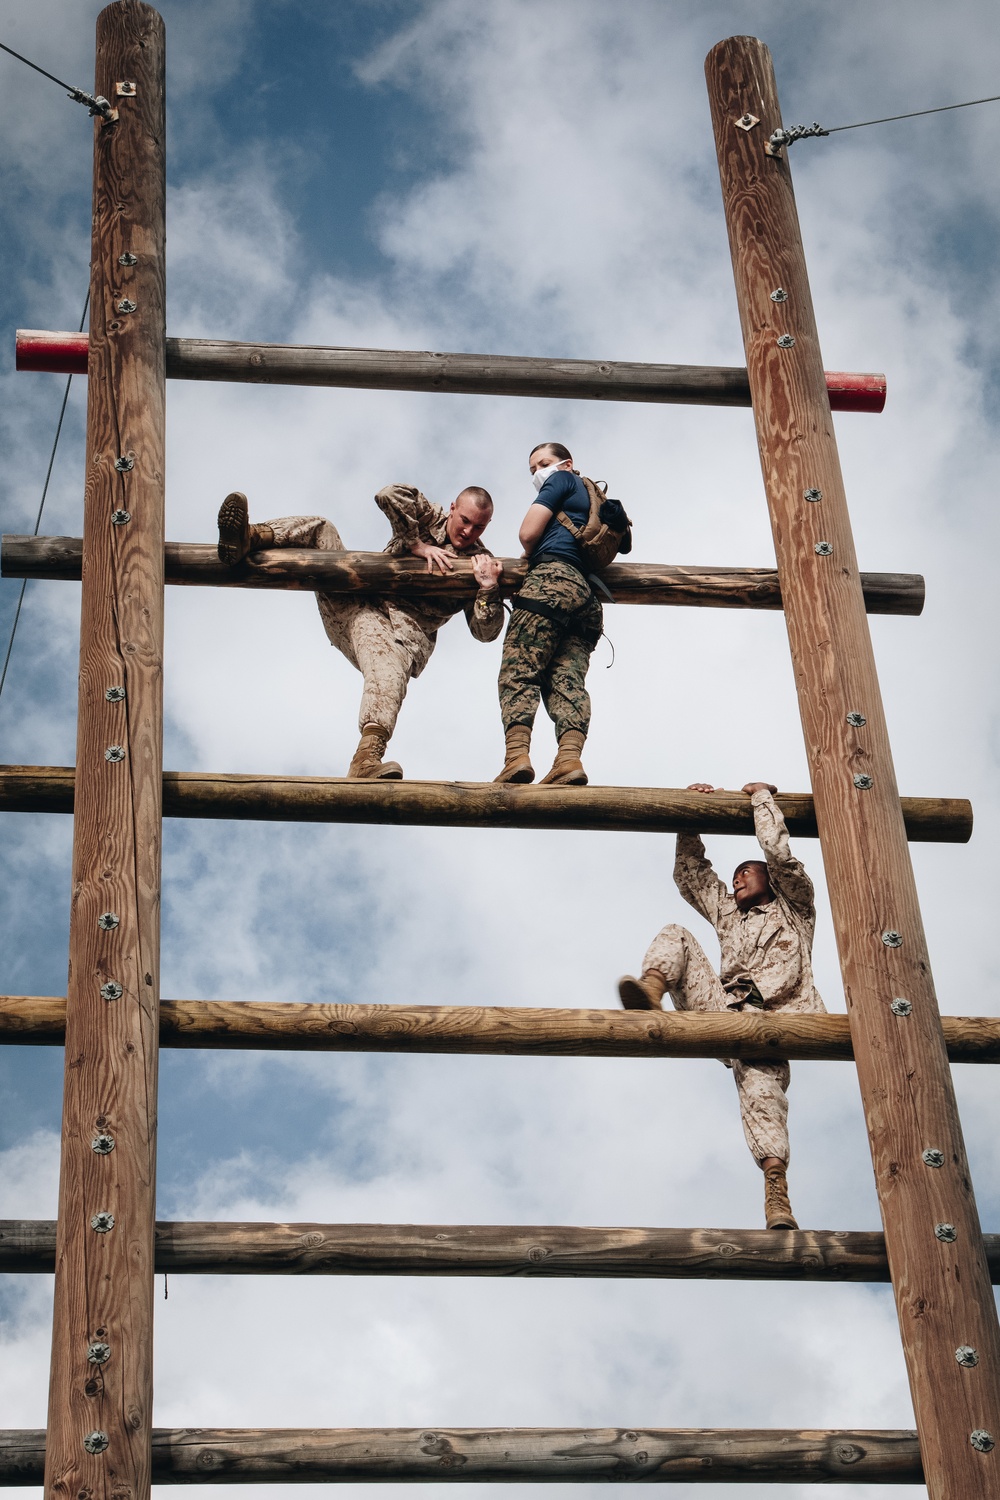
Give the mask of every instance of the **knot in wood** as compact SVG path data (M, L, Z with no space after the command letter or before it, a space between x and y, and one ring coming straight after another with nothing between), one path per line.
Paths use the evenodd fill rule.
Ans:
M834 1456L840 1463L849 1465L858 1462L864 1455L864 1450L856 1444L848 1443L840 1443L834 1447Z

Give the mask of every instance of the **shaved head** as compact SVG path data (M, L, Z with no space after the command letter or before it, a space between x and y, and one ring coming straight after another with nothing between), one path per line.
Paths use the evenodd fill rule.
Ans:
M478 486L470 486L462 490L456 498L456 502L465 501L481 512L493 513L494 503L490 494L486 489Z

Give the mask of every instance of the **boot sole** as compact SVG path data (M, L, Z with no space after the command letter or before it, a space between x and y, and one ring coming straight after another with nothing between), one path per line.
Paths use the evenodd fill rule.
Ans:
M584 786L588 784L588 777L585 771L581 770L557 775L550 773L541 779L539 785L551 785Z
M228 566L235 566L247 556L249 551L249 535L248 504L246 496L240 492L232 492L222 503L217 518L219 531L218 554L221 561Z
M799 1230L798 1222L791 1217L786 1217L782 1217L768 1222L766 1226L768 1230Z
M654 1006L646 992L634 978L624 977L619 981L618 990L621 1005L627 1010L650 1011L656 1009L662 1009L662 1005L658 1007Z
M387 780L397 781L404 779L403 771L400 765L394 762L387 762L368 772L352 772L350 768L345 779L366 781Z
M503 772L494 779L494 784L528 784L533 782L535 773L532 767L526 766L507 774Z

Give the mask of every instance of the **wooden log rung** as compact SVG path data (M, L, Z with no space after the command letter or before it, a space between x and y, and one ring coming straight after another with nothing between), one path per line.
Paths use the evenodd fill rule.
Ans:
M648 1279L691 1279L856 1283L888 1282L889 1276L883 1233L876 1231L785 1231L687 1228L211 1222L157 1222L155 1232L156 1273L216 1275L303 1275ZM0 1220L0 1274L47 1274L55 1267L56 1221ZM992 1282L1000 1284L1000 1234L983 1236Z
M161 1484L244 1483L463 1482L800 1483L921 1484L923 1475L916 1433L910 1430L522 1428L424 1428L408 1429L152 1429L152 1481ZM0 1431L0 1484L21 1486L41 1483L45 1436L42 1430Z
M181 818L534 829L754 835L752 808L746 795L719 791L711 796L667 788L522 786L481 783L421 781L373 782L337 778L165 772L163 779L163 816ZM73 767L0 766L0 811L69 813L73 811L75 774ZM915 842L965 843L972 834L972 806L966 799L902 798L900 802L908 838ZM817 837L813 798L806 794L783 794L776 798L793 837Z
M314 591L318 589L347 595L378 594L386 597L451 600L458 608L474 599L477 587L470 563L458 558L450 575L428 574L424 561L414 558L392 558L378 552L330 552L301 548L268 549L257 553L235 569L221 563L215 546L207 544L165 543L165 582L174 585ZM783 607L776 568L729 568L630 563L612 565L602 576L616 603L780 611ZM41 537L6 534L0 545L0 573L3 577L74 581L81 578L82 541L74 537ZM915 574L863 573L860 578L869 613L915 616L922 612L925 594L923 577ZM515 593L524 581L528 565L520 559L504 558L500 587L505 598Z
M680 1058L738 1058L742 1060L851 1061L854 1055L847 1015L651 1013L627 1012L623 1010L243 1001L161 1000L160 1044L172 1048L479 1055ZM63 1045L67 1002L62 997L0 996L0 1044ZM951 1062L991 1064L1000 1061L1000 1017L945 1017L941 1022Z
M216 340L166 338L166 377L178 379L467 394L748 407L752 404L746 368L650 364L630 362L266 344ZM18 329L16 336L16 369L87 374L87 334ZM886 383L884 374L828 372L826 380L832 410L879 413L885 406Z

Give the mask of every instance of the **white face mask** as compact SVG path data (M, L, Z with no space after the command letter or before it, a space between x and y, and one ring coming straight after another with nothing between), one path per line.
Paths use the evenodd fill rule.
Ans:
M532 476L532 482L536 491L539 491L546 480L561 467L561 464L567 461L556 461L546 467L541 467L536 470Z

